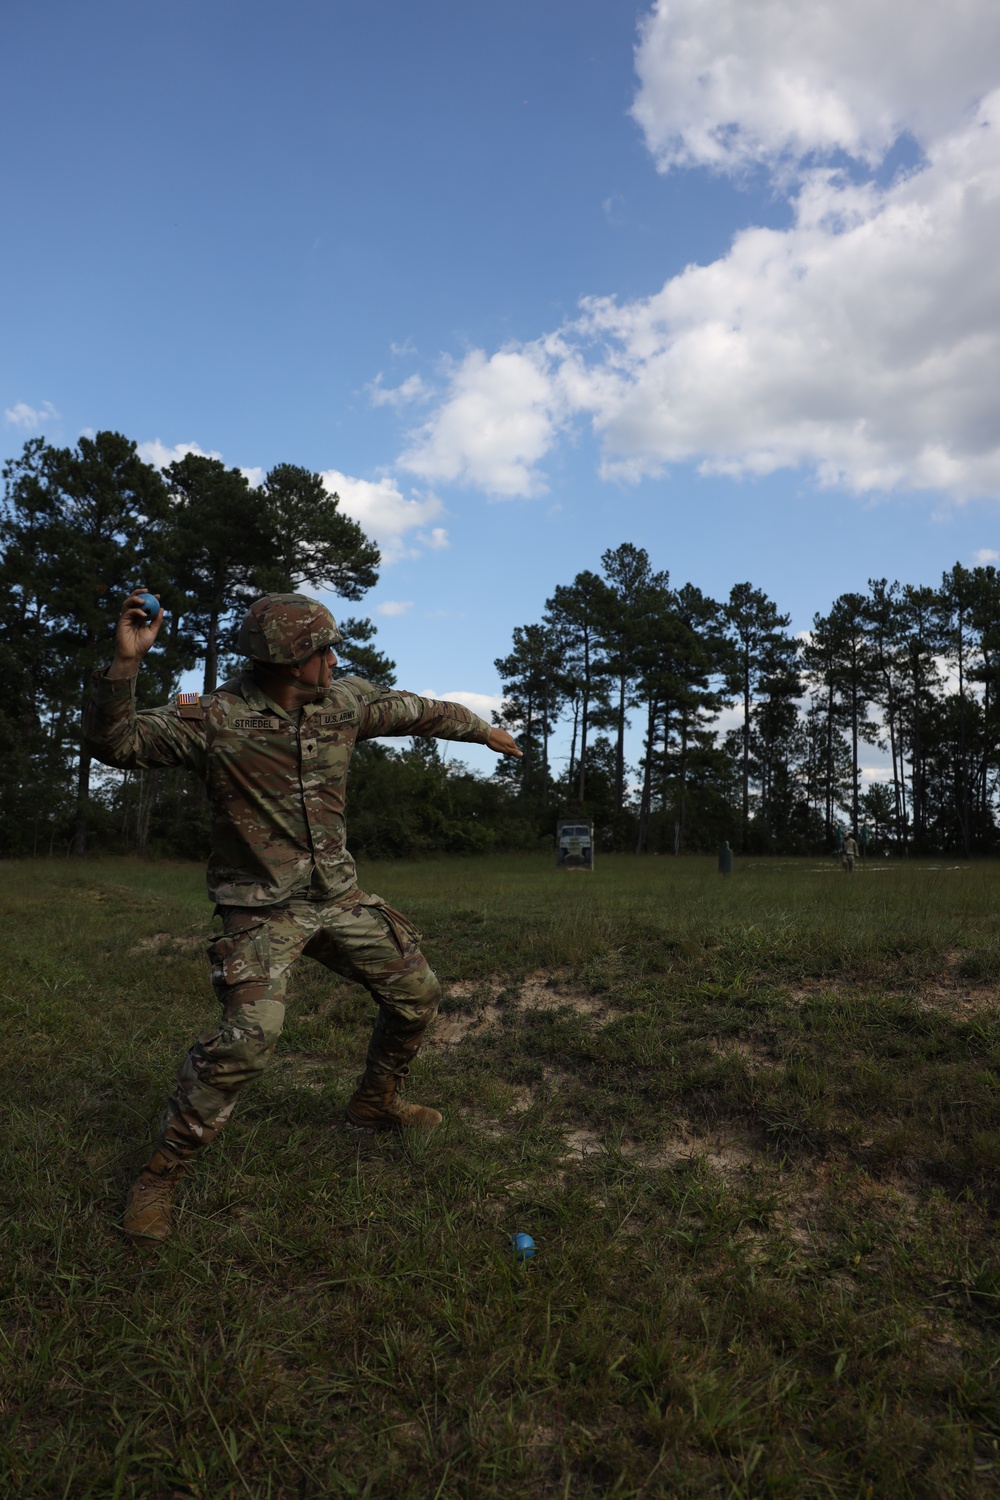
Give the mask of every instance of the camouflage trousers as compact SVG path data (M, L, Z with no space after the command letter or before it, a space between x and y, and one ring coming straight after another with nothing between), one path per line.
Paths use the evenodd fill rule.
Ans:
M439 1004L440 987L418 946L420 937L410 922L376 896L357 892L335 904L299 899L265 908L220 907L224 932L209 945L213 984L222 1008L221 1025L197 1039L182 1064L162 1122L160 1144L184 1156L217 1138L231 1116L242 1088L266 1068L284 1024L287 976L303 954L366 987L379 1007L366 1061L369 1071L404 1075Z

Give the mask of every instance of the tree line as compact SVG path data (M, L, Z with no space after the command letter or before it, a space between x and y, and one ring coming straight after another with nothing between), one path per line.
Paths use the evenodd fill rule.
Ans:
M514 629L511 653L495 662L503 683L502 724L519 733L525 760L502 771L519 796L542 811L573 810L593 816L611 847L662 852L709 849L725 836L744 852L810 852L834 849L846 827L868 830L876 845L901 853L991 853L998 843L1000 576L994 566L952 567L935 587L869 579L867 593L845 592L800 636L790 633L790 617L750 582L735 584L725 600L713 600L690 582L674 587L667 572L655 570L645 549L627 543L603 553L600 572L585 571L552 592L539 622ZM862 748L877 747L885 763L885 779L862 783ZM551 747L557 727L570 746L564 766L552 766ZM625 764L630 723L642 732L638 765ZM719 730L722 710L736 709L734 728Z
M990 853L997 843L1000 581L995 567L953 567L936 588L870 580L867 593L844 593L798 637L775 602L746 582L718 601L654 568L645 549L627 543L603 553L600 567L555 587L538 622L514 629L510 653L496 660L505 695L498 721L518 735L525 755L483 779L443 759L434 743L360 746L352 766L350 830L358 851L384 855L539 846L560 814L593 817L603 846L643 853L710 849L725 837L745 852L806 852L832 848L842 826L868 824L876 843L904 853ZM141 459L134 441L101 431L62 448L35 437L4 468L0 540L0 854L8 856L130 848L199 858L206 850L207 817L202 790L186 773L120 775L92 765L79 736L80 713L94 670L108 661L122 598L139 582L160 592L169 619L138 683L140 706L164 702L185 672L200 667L205 692L237 668L234 637L249 600L268 590L330 589L350 604L378 581L379 550L307 467L279 463L258 485L217 459L188 454L161 471ZM370 619L342 618L341 668L392 685L395 665L378 648ZM859 759L865 745L883 751L886 779L863 786ZM553 760L554 735L570 753ZM638 730L638 764L627 763ZM719 728L725 709L735 726Z

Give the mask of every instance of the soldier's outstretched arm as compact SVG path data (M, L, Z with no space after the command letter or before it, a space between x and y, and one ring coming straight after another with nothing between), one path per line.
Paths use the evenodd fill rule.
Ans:
M400 691L382 691L355 678L355 691L361 703L361 712L358 739L409 734L485 744L496 752L517 757L522 753L507 732L491 726L462 704L434 699Z
M135 682L142 660L152 646L162 626L164 615L162 607L153 621L149 621L139 601L144 589L138 588L124 602L116 630L114 660L105 672L95 674L93 689L83 714L83 736L94 757L102 762L120 769L150 769L182 765L197 770L202 767L205 745L204 719L183 718L171 707L137 712L135 705Z

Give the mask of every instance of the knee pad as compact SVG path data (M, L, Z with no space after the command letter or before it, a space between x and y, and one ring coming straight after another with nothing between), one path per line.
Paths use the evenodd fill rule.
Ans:
M285 1007L279 1002L259 998L228 1010L219 1029L201 1036L191 1050L182 1068L181 1083L185 1082L188 1074L202 1084L225 1091L240 1088L266 1068L283 1026Z
M435 1018L441 998L441 985L428 966L423 970L408 974L398 982L374 994L384 1014L391 1016L415 1029L423 1029Z

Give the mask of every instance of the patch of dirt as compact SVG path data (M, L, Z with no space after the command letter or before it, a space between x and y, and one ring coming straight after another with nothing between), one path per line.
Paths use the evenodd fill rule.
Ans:
M604 1148L604 1142L597 1132L584 1127L570 1130L565 1133L566 1157L582 1159L592 1154L601 1152Z
M500 993L504 986L503 980L498 976L490 976L484 979L459 980L449 983L447 987L448 998L468 999L480 994L486 994L492 997Z
M695 1128L683 1121L678 1121L672 1136L652 1150L639 1150L634 1153L641 1165L652 1168L673 1166L682 1161L702 1160L714 1172L728 1180L741 1176L749 1169L760 1166L767 1161L766 1153L757 1148L742 1135L722 1129L707 1131Z
M518 1441L523 1448L533 1451L553 1449L561 1440L559 1432L554 1427L539 1425L524 1428L519 1435Z
M529 975L520 987L517 1002L521 1007L546 1011L552 1011L566 1007L578 1015L599 1018L606 1022L620 1014L601 998L590 993L584 988L557 971L552 973L540 969Z
M197 952L203 952L210 940L204 936L194 936L178 937L166 932L158 932L139 939L129 951L131 955L153 953L163 957L178 957Z
M432 1049L442 1049L457 1045L471 1035L476 1036L497 1026L500 1019L500 1009L491 1003L487 1004L477 1011L439 1013L431 1027L424 1045Z
M943 1009L952 1012L957 1018L966 1018L997 1009L1000 999L992 987L971 988L959 983L953 988L932 985L925 987L916 999L916 1003L921 1010Z
M780 1065L780 1059L776 1058L771 1049L755 1041L730 1037L711 1036L705 1039L709 1049L721 1057L736 1055L743 1059L751 1070L764 1070L773 1069Z
M792 1242L807 1251L828 1250L841 1242L835 1230L822 1227L825 1206L830 1203L837 1212L843 1212L845 1197L859 1217L874 1213L879 1219L886 1218L911 1229L916 1224L919 1210L919 1197L903 1183L878 1181L863 1174L853 1175L846 1185L833 1166L824 1163L814 1168L800 1169L785 1179L782 1200L774 1215L775 1227L784 1232ZM865 1258L870 1269L875 1263L870 1256Z
M990 984L974 984L961 973L961 965L968 956L963 950L952 950L943 955L944 968L941 974L924 983L915 998L915 1002L921 1010L945 1009L960 1015L969 1015L996 1008L998 1002L996 988Z
M964 1347L954 1328L939 1318L927 1318L922 1327L918 1324L914 1331L918 1336L922 1335L922 1351L926 1362L932 1372L942 1381L955 1379L965 1352Z
M411 1420L404 1420L386 1429L386 1435L397 1441L409 1443L420 1442L426 1437L425 1431L419 1422Z
M826 1183L818 1180L813 1174L809 1174L789 1191L780 1207L774 1213L775 1226L784 1231L788 1238L802 1249L812 1251L821 1247L832 1247L836 1242L835 1236L818 1228L817 1220L828 1192Z
M887 986L882 992L884 998L908 999L923 1011L944 1010L959 1015L970 1015L996 1008L999 1002L995 986L986 983L976 984L961 974L960 967L967 955L959 949L942 955L940 972L924 980ZM855 995L867 998L882 988L877 981L861 982L836 978L806 981L787 991L790 1003L799 1006L822 995L833 995L839 998L850 998Z
M574 1120L559 1123L565 1147L559 1154L568 1169L594 1155L611 1148L643 1168L655 1169L674 1166L681 1162L702 1161L713 1172L725 1179L733 1180L774 1163L766 1150L755 1144L743 1134L725 1128L707 1129L682 1119L676 1122L670 1134L656 1146L620 1139L618 1132L607 1134ZM577 1088L579 1080L572 1072L546 1066L539 1082L530 1084L505 1084L509 1097L507 1122L493 1114L477 1116L466 1108L464 1117L477 1129L488 1135L504 1136L510 1129L510 1116L522 1116L536 1106L545 1106L564 1091L569 1092Z
M478 1036L500 1024L503 1008L496 1002L503 991L514 991L507 1003L515 1010L557 1011L565 1007L577 1015L606 1025L621 1013L571 979L565 970L536 970L514 987L503 976L493 975L485 979L456 981L447 987L448 1000L468 1000L474 1003L468 1010L450 1010L439 1014L428 1036L427 1046L440 1049L456 1046L470 1036Z
M138 891L128 886L111 883L80 890L79 898L100 903L113 900L131 910L142 910L161 903L163 898L146 891Z

